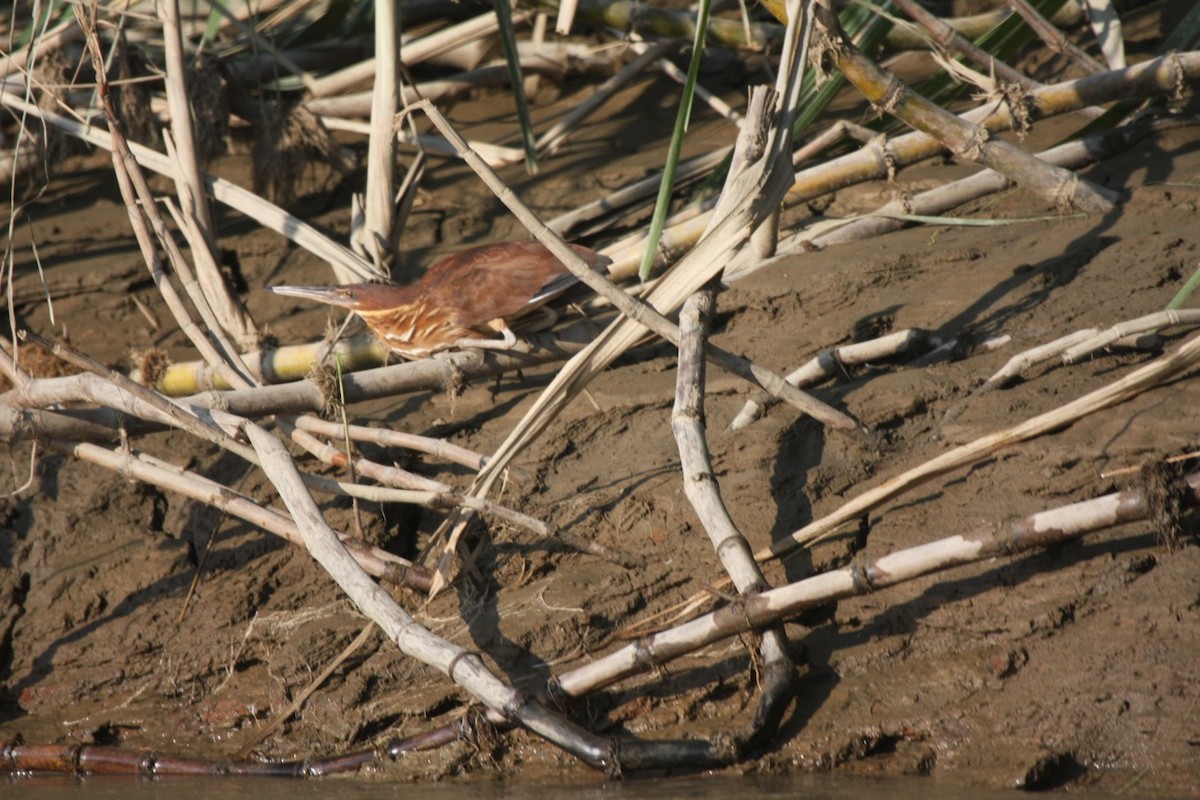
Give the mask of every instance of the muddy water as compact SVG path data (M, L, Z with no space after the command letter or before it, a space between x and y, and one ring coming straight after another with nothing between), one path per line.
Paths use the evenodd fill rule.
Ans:
M503 781L470 781L420 785L344 779L301 781L266 779L173 779L157 781L114 778L89 778L81 781L65 778L29 778L8 782L1 792L6 796L36 797L40 800L116 800L164 800L194 800L219 794L224 798L252 798L256 800L304 800L336 796L341 800L380 800L412 796L418 790L424 800L445 800L467 796L477 800L665 800L680 798L703 800L734 797L767 800L794 798L809 800L995 800L1013 797L1011 790L969 788L927 779L871 779L818 775L793 775L789 776L699 777L568 784L515 783ZM1089 800L1104 800L1102 795L1089 794Z

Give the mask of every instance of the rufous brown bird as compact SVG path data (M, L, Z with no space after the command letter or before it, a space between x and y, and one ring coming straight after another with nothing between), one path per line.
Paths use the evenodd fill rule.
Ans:
M389 349L408 359L422 358L439 351L459 347L506 349L517 341L506 323L535 309L563 292L578 280L540 242L511 242L491 243L448 255L435 262L420 279L407 287L375 282L324 287L304 286L267 287L273 293L313 300L354 310ZM606 263L608 259L582 245L570 246L595 269Z

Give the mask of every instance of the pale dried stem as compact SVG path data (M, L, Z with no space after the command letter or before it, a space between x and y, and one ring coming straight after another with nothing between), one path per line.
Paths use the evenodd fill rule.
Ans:
M869 562L817 575L752 597L739 604L727 606L664 631L644 637L623 648L554 678L557 690L576 698L655 668L718 641L794 616L805 610L848 597L873 592L954 567L1034 549L1054 546L1102 529L1148 518L1152 507L1143 490L1130 490L1048 510L884 555ZM1187 477L1188 501L1200 500L1200 474Z
M482 378L567 358L576 350L544 338L540 344L524 343L524 348L503 352L465 351L346 375L343 383L347 404L414 391L443 389L450 381ZM71 377L36 380L38 396L45 398L45 404L24 402L16 389L0 395L0 441L10 443L38 436L58 438L111 440L118 428L126 425L116 414L65 408L48 415L26 409L71 402L77 390ZM312 381L305 380L284 385L255 387L250 389L218 392L212 391L184 398L180 402L199 408L220 408L243 417L259 417L276 413L301 412L325 412L331 399ZM161 429L161 425L131 424L131 432L142 433Z
M784 378L797 387L812 386L837 375L847 367L871 362L918 350L929 350L942 344L941 340L930 331L915 329L904 329L878 338L858 343L828 348L822 351ZM730 429L737 430L747 426L761 415L769 400L748 400L730 424Z
M1048 343L1031 348L1014 356L998 371L991 376L961 401L946 411L945 420L949 421L960 415L967 405L980 394L1008 385L1034 366L1060 356L1063 364L1070 364L1105 347L1124 343L1136 347L1144 345L1139 334L1150 333L1166 327L1200 324L1200 309L1158 312L1119 324L1103 331L1098 328L1083 329L1067 334Z
M938 215L971 201L1006 189L1012 184L1006 176L989 169L916 195L891 201L868 216L852 220L817 234L801 231L790 237L780 246L781 257L808 250L813 246L824 247L856 241L901 229L912 223L898 215ZM1074 169L1121 154L1141 137L1184 123L1169 120L1105 131L1081 140L1067 143L1038 154L1039 160L1066 169Z
M1114 192L1098 187L1070 172L1044 163L1020 148L1004 140L989 138L986 129L955 116L910 89L894 75L882 69L858 50L842 31L836 15L823 1L816 6L816 14L829 38L825 52L840 71L874 106L901 119L909 125L939 139L955 155L984 165L1004 174L1016 183L1033 191L1062 208L1075 208L1088 213L1106 212L1112 208L1117 197Z
M225 332L234 338L241 349L248 350L256 346L258 336L254 325L237 300L230 294L217 262L213 218L202 176L200 161L196 148L195 131L187 83L187 69L181 37L178 0L155 0L161 22L164 45L165 75L164 82L169 111L171 136L174 152L176 192L187 224L182 226L190 246L200 287ZM97 64L97 79L104 93L106 80ZM109 116L110 128L116 123Z
M916 0L895 0L896 4L916 22L928 31L939 45L947 50L958 54L971 61L988 73L992 71L1001 79L1028 89L1039 88L1041 84L1016 70L979 48L944 20L928 11Z
M1051 51L1065 56L1081 68L1092 73L1104 72L1105 67L1066 38L1064 34L1042 16L1025 0L1007 0L1009 6L1019 14Z
M1125 69L1051 85L1035 91L1028 96L1031 119L1039 119L1125 98L1176 93L1181 85L1195 84L1200 78L1200 52L1168 55ZM878 139L857 151L797 172L787 200L793 204L807 201L848 186L871 180L886 178L900 168L934 156L945 150L938 140L921 132L914 132L886 141ZM608 247L608 254L613 261L608 270L615 279L623 279L635 273L640 262L645 234L636 233ZM708 209L663 232L663 248L681 252L696 242L712 216L710 201ZM989 103L962 115L965 120L978 122L992 132L1014 128L1014 119L1007 104ZM907 223L877 219L852 223L855 228L872 224L879 230L892 230ZM1066 154L1069 150L1056 148L1039 156L1045 158L1054 153ZM1008 180L988 171L1004 188ZM1094 145L1105 138L1102 134L1087 139ZM936 189L926 195L934 197L949 189ZM734 280L739 274L727 270L726 277ZM802 233L797 238L808 239L811 235ZM878 234L859 232L858 237Z
M431 135L416 135L404 128L395 129L395 139L398 144L415 147L424 152L435 155L447 157L456 155L456 151L443 137ZM523 150L485 142L472 141L471 145L492 167L502 167L521 162L524 157ZM371 125L357 120L341 119L330 116L321 116L322 123L330 130L337 130L367 135L371 135ZM338 103L330 103L331 108Z
M279 67L299 79L309 94L315 91L316 85L311 73L299 65L287 52L274 46L273 42L259 34L255 27L247 23L235 13L223 2L211 4L212 10L221 15L229 25L237 29L239 35L242 36L258 50L271 59L270 63L273 70ZM264 4L245 4L243 12L248 18L250 13L265 14L267 10Z
M605 55L598 55L594 50L572 42L547 43L539 52L533 52L525 41L518 41L522 72L561 80L573 74L608 71L612 59ZM492 61L443 78L400 87L403 105L409 105L423 99L433 102L445 101L487 86L507 85L509 78L506 61ZM315 114L339 117L367 117L370 113L373 91L360 91L310 98L303 105Z
M456 493L450 485L395 467L386 466L362 457L348 459L346 453L326 443L298 427L294 419L281 415L275 420L283 434L324 463L335 466L353 466L353 474L364 476L386 486L409 491L414 500L419 497L418 505L433 509L468 508L525 529L543 537L552 536L551 529L544 522L483 498L477 498Z
M302 415L295 418L295 425L299 429L329 437L337 438L347 434L352 441L369 443L388 448L399 448L431 455L476 471L482 468L486 458L480 454L442 439L383 428L378 428L352 424L346 426L309 415Z
M256 425L247 424L244 429L266 473L294 519L307 549L365 615L377 623L387 636L406 654L438 669L494 710L506 714L520 704L520 698L514 690L502 684L487 672L480 657L435 636L405 612L390 595L373 581L352 558L322 517L290 455L277 439Z
M711 286L699 291L686 301L680 313L681 340L671 426L680 454L682 478L685 494L705 530L717 556L740 595L744 598L766 591L770 587L753 557L752 549L730 515L722 497L713 467L705 433L704 393L705 389L704 349L707 331L716 308L716 288ZM760 673L770 676L760 709L760 718L769 717L776 719L769 727L773 729L788 697L776 694L794 678L794 665L788 653L788 642L781 627L772 627L762 633L759 648L761 658ZM773 685L774 681L782 685L778 690Z
M996 8L979 14L945 18L943 21L965 39L970 40L976 39L997 26L1014 13L1009 8ZM929 49L927 40L925 36L907 26L894 26L888 33L885 41L888 48L895 50L925 50ZM1051 18L1056 25L1071 26L1079 23L1083 15L1076 3L1066 2Z
M253 525L297 545L303 545L303 540L294 523L287 514L262 504L197 472L191 471L136 450L114 450L88 443L61 441L48 443L52 449L113 471L129 479L143 482L200 502ZM339 537L362 568L375 577L395 582L406 574L411 577L414 588L424 589L428 588L428 574L405 559L357 540L347 534L339 533Z
M1175 93L1181 84L1193 84L1200 79L1200 53L1169 54L1128 68L1046 86L1031 92L1027 97L1029 118L1035 120L1121 99ZM803 202L859 182L887 177L890 172L931 157L945 150L940 141L922 132L914 132L888 140L885 144L873 143L862 149L797 173L794 186L789 192L789 202ZM989 102L962 115L963 120L979 124L991 133L1015 128L1015 120L1007 103Z
M732 122L735 126L740 127L743 119L741 115L719 97L715 95L697 82L694 87L694 94L720 116ZM670 60L661 57L656 60L657 67L670 79L681 85L685 85L687 80L687 73ZM630 48L640 54L644 54L651 45L646 44L643 38L635 32L630 31L627 35L630 41Z
M713 469L706 439L703 402L705 373L703 359L704 342L708 322L715 308L715 290L703 289L686 302L680 314L681 331L685 334L680 346L674 404L670 423L680 454L684 492L706 531L717 555L739 592L743 594L758 592L766 587L765 580L744 537L732 519L724 502Z
M262 198L226 180L207 174L204 179L214 198L249 217L263 227L276 232L325 261L352 272L362 280L370 280L373 276L369 265L348 249L333 241L312 226ZM74 137L110 151L113 146L109 133L52 112L46 111L11 94L0 92L0 104L39 118ZM138 165L162 175L174 178L176 169L168 157L136 143L127 142L128 150Z
M114 409L118 414L132 416L182 430L222 448L258 467L257 455L233 436L248 420L226 411L189 406L179 401L173 401L82 355L27 332L26 336L59 357L86 372L53 381L30 380L3 396L9 400L0 410L7 408L17 416L22 409L51 407L83 401ZM305 473L302 478L316 491L374 501L407 503L442 509L463 506L473 511L486 511L513 523L522 523L541 534L547 530L543 523L473 497L448 494L438 491L400 489L366 486L351 482L336 481Z
M1093 353L1116 343L1120 340L1165 328L1200 324L1200 309L1180 309L1157 312L1117 324L1089 339L1072 346L1063 351L1062 360L1064 364L1071 364Z
M25 73L33 63L64 45L82 39L82 31L73 17L62 21L49 30L45 30L32 37L29 44L14 52L0 56L0 90L5 89L6 78L13 73Z
M365 197L365 227L358 229L357 249L368 254L379 277L388 277L395 260L399 233L395 225L396 116L400 102L400 26L397 0L374 0L375 32L375 66L368 146ZM353 282L352 276L341 276L339 282Z
M0 374L7 378L11 384L19 389L29 381L30 377L22 370L18 366L10 354L13 344L7 340L3 343L8 346L0 346Z
M560 235L566 236L585 223L618 211L635 209L634 202L645 200L652 201L661 182L661 174L656 174L630 184L603 198L598 199L576 209L549 220L546 225ZM676 173L676 184L681 185L708 174L729 156L732 147L722 147L715 151L681 162ZM633 239L627 239L614 246L613 250L626 248ZM619 279L630 277L610 267L610 273ZM635 234L644 242L645 233Z
M934 478L973 463L1011 445L1037 437L1070 424L1087 415L1125 401L1194 367L1200 360L1200 337L1194 337L1170 354L1136 370L1123 378L1075 400L1018 424L960 446L860 494L833 513L814 521L757 553L755 557L761 561L780 557L798 548L830 536L841 527L905 492Z
M649 46L644 46L639 51L635 45L632 49L639 54L617 73L595 89L589 97L573 109L539 138L536 144L538 155L553 155L576 127L651 63L675 44L669 40L664 40Z
M555 31L559 34L565 36L570 34L578 7L578 0L559 0L558 7L558 13L556 19Z
M664 37L694 40L697 16L694 11L665 9L655 5L626 0L611 0L604 2L588 2L579 7L579 17L594 27L615 29L621 31L635 30ZM706 38L712 43L732 47L744 47L761 50L778 43L785 35L784 29L775 24L757 22L745 25L739 20L710 16Z
M157 212L154 206L148 215L157 237L175 273L206 328L203 332L197 329L190 317L179 319L175 309L186 309L169 280L162 274L155 276L155 284L183 330L193 329L190 339L207 334L212 337L224 359L215 364L206 364L213 374L218 375L229 385L239 388L248 388L259 383L259 376L251 370L239 349L227 336L229 327L220 323L210 301L231 299L226 292L216 297L207 293L197 280L195 274ZM164 203L177 225L189 240L190 250L198 261L211 260L211 252L205 246L206 237L201 232L194 217L185 216L170 198L164 198ZM239 344L244 347L253 346L251 353L257 353L257 338L252 323L239 306L235 309L226 308L225 313L238 315L248 326L233 331L231 335L240 335ZM141 186L149 187L140 173L134 180L141 196ZM166 136L167 149L171 151L170 137ZM146 208L147 204L143 195L142 208ZM220 270L213 261L210 267Z
M184 262L157 209L153 195L120 129L115 112L109 99L107 83L102 66L104 61L92 20L86 16L87 12L76 6L76 17L85 37L96 72L100 97L109 126L108 137L115 172L122 197L127 207L129 218L145 263L161 294L181 328L206 361L230 382L247 381L236 373L234 366L240 360L236 349L229 347L223 352L217 350L206 332L195 325L187 308L174 290L165 274L151 235L151 228L177 267Z
M411 66L456 48L467 42L494 33L498 26L494 12L489 12L402 44L402 60L405 66ZM312 97L321 98L342 94L347 90L373 80L377 69L377 62L374 57L316 80L311 91ZM534 11L513 11L514 25L532 18Z

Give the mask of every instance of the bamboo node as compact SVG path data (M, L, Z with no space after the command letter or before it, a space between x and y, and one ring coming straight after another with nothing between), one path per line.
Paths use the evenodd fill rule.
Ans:
M966 158L972 161L979 161L982 155L989 136L987 129L983 126L974 126L970 137L963 149L962 155Z
M1075 207L1079 183L1079 176L1072 172L1067 172L1065 178L1058 186L1053 195L1056 208L1060 213L1068 213Z
M482 663L482 659L478 651L463 650L457 654L452 658L447 666L446 671L447 676L456 683L458 683L454 676L454 672L459 662L464 660L470 657L474 657Z
M872 105L878 110L896 116L896 109L902 104L908 88L894 74L888 73L888 80L883 93L878 100L872 101Z
M857 594L866 594L875 592L875 582L871 576L872 569L870 566L856 565L849 568L849 576Z
M1018 84L1012 83L1000 84L1001 100L1005 105L1013 122L1013 129L1019 140L1024 140L1032 130L1032 113L1034 106L1034 97Z
M1168 58L1171 72L1173 77L1170 99L1173 103L1182 101L1186 84L1186 75L1182 61L1178 51L1169 54Z

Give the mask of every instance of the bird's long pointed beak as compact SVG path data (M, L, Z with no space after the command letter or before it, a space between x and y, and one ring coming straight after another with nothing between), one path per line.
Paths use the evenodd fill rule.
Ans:
M357 302L352 292L343 287L331 286L285 286L264 287L266 291L276 294L306 299L346 308L355 308Z

